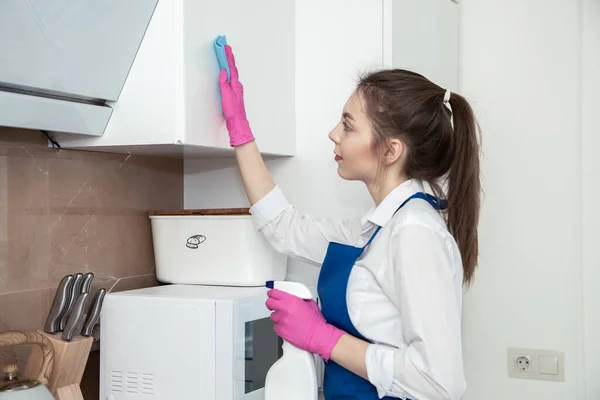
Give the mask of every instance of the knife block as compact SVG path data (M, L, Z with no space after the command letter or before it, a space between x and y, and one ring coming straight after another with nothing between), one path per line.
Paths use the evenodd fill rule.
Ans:
M84 337L76 334L71 341L65 341L61 339L61 332L55 334L51 334L38 330L37 332L49 339L54 349L54 367L51 374L48 385L49 389L56 398L60 400L83 399L79 386L85 369L93 341L93 337ZM43 359L43 355L39 346L33 346L23 374L27 377L35 376L39 370Z

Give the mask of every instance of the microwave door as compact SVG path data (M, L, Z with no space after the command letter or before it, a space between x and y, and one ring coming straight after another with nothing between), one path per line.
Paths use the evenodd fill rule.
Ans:
M270 368L282 355L282 341L275 333L273 327L273 323L269 317L245 322L245 393L249 393L264 388L267 373Z
M233 311L234 357L233 373L234 375L233 400L264 400L264 388L266 376L270 368L282 355L282 341L274 331L273 323L270 318L271 312L264 306L267 298L265 293L265 297L258 296L253 298L236 301Z

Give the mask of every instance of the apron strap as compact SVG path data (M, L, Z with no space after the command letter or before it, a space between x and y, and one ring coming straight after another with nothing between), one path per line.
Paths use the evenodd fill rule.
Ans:
M428 202L431 206L437 210L443 210L447 209L447 204L446 200L438 198L430 194L422 192L417 192L404 201L396 210L393 215L395 215L406 203L412 199L417 198L422 199ZM365 248L371 244L375 237L379 232L383 226L378 226L378 227L367 243L363 248Z

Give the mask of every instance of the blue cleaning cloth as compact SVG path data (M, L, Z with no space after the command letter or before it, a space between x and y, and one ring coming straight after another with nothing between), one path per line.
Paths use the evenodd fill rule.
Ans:
M225 52L225 47L227 44L226 36L222 35L218 35L214 42L214 47L219 65L221 69L225 69L227 72L228 81L230 81L230 71Z

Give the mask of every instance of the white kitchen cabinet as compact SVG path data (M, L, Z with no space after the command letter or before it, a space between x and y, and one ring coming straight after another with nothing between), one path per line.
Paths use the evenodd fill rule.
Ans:
M198 0L159 0L118 100L107 104L114 109L103 135L98 137L78 137L71 134L55 133L54 137L62 147L123 153L197 157L227 156L233 154L221 109L218 78L219 66L214 51L213 42L217 35L225 35L234 52L243 85L248 118L259 147L265 155L293 155L295 138L295 6L293 0L222 0L218 1Z
M451 0L384 0L384 65L389 68L400 68L410 70L421 74L440 86L453 91L458 91L458 4Z

